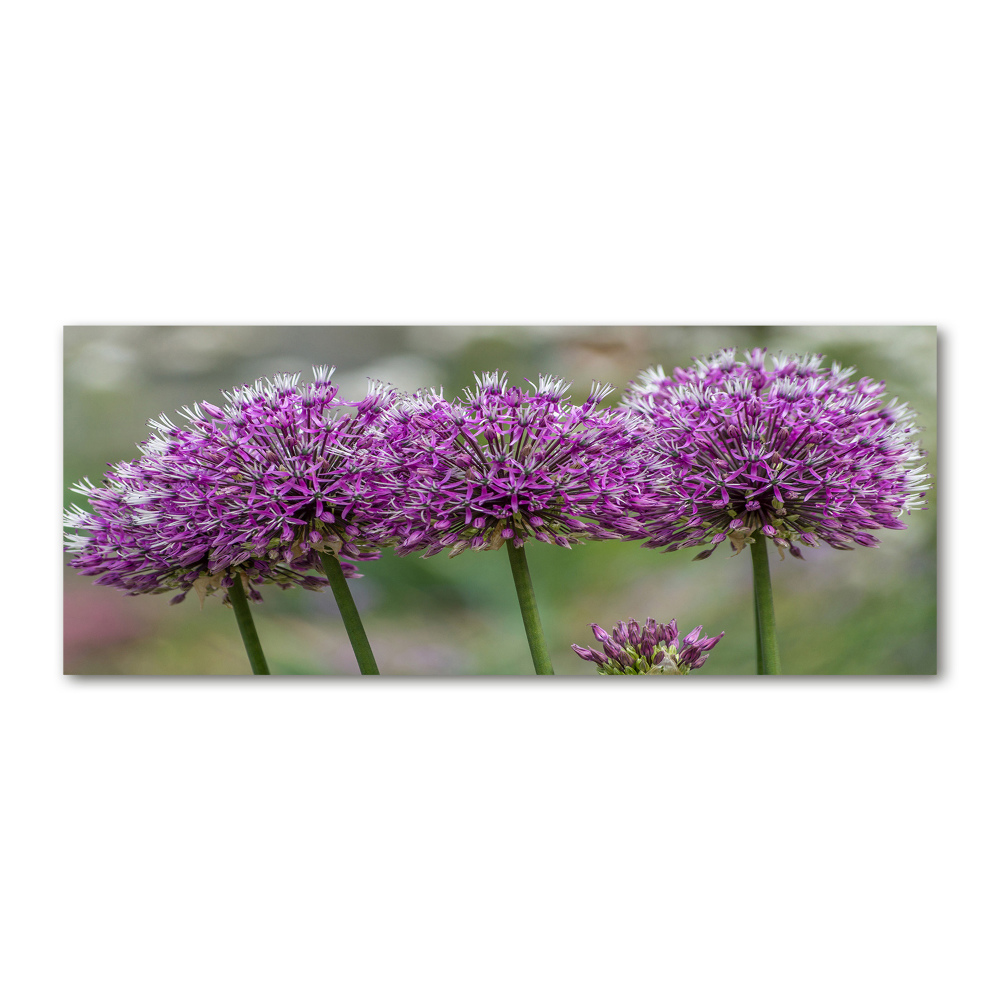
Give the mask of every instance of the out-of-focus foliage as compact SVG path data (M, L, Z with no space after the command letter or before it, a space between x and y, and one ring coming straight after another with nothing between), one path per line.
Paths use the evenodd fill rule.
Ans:
M361 398L368 376L386 379L407 392L429 384L456 395L479 370L508 370L512 381L546 371L575 380L574 399L584 399L593 378L623 386L643 367L661 363L667 370L720 348L761 346L790 353L819 352L878 380L918 412L929 472L936 473L936 331L930 327L277 327L133 328L68 328L65 337L65 478L67 486L85 475L97 483L108 463L135 457L148 418L201 399L219 402L219 390L280 371L309 371L313 364L335 364L343 397ZM928 674L936 671L936 490L930 491L928 510L910 515L908 531L880 532L881 548L839 552L825 547L805 550L806 561L771 559L783 672L801 674ZM712 559L693 564L690 550L664 555L631 542L605 542L565 548L529 544L528 557L556 674L597 676L569 647L592 639L587 623L646 617L704 625L708 635L726 630L726 638L692 677L755 673L750 554L729 558L722 547ZM503 551L428 558L386 556L361 567L366 576L352 585L383 674L415 675L528 674L532 672L506 556ZM249 674L233 615L216 599L167 607L170 595L128 597L67 571L65 597L65 670L75 673L146 674ZM331 594L266 589L254 616L274 674L358 674Z

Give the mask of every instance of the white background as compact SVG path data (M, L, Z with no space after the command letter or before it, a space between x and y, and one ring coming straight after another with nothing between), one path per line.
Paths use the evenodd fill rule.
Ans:
M551 998L556 997L977 998L997 995L997 684L995 546L997 192L995 6L968 2L714 3L199 3L33 3L6 9L0 56L5 423L2 701L0 705L3 992L13 998ZM941 674L938 678L766 680L641 686L522 680L379 682L63 678L59 658L60 335L63 324L228 322L937 323L941 325Z

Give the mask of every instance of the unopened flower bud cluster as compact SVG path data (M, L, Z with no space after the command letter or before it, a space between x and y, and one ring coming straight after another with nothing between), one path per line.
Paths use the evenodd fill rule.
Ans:
M595 663L599 674L665 674L682 675L700 667L707 661L709 653L724 635L700 638L702 625L695 629L679 640L676 618L667 624L659 624L652 618L648 618L642 627L635 618L617 623L610 634L596 624L590 624L595 637L603 646L600 650L573 644L572 648L582 659Z

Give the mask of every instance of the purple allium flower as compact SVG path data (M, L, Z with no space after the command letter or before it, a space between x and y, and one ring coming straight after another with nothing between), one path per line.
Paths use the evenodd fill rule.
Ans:
M386 418L394 393L377 383L359 404L340 401L330 380L332 369L316 368L314 383L298 388L298 375L281 375L224 393L228 405L220 408L206 402L180 411L186 422L179 428L164 416L149 423L156 433L140 447L142 458L115 466L100 488L86 481L74 488L89 499L94 514L77 507L67 514L67 527L86 533L69 535L68 548L75 553L71 564L100 582L134 594L180 589L179 602L192 587L201 596L232 584L236 572L243 575L252 600L261 599L253 585L265 582L322 589L327 580L307 573L321 568L320 551L356 559L377 558L382 533L378 514L382 496L373 483ZM353 567L345 563L346 576L357 576Z
M727 537L738 553L757 529L780 549L802 558L797 542L815 547L821 540L838 549L879 545L871 530L907 527L900 515L915 509L929 476L913 466L923 453L914 437L913 414L905 405L883 401L884 384L865 378L851 382L855 370L821 366L821 356L774 356L770 370L765 366L765 351L758 347L737 361L735 349L723 351L667 376L661 368L644 371L626 392L622 407L647 421L651 454L666 462L662 479L638 499L635 512L644 525L645 546L673 550L702 544L712 545L695 558L706 558Z
M639 523L627 515L625 496L642 472L636 460L642 421L630 414L598 408L612 387L595 384L583 405L574 406L567 400L568 383L543 374L531 392L506 385L506 372L477 375L475 389L465 389L466 400L450 402L434 392L423 392L401 403L395 414L396 424L389 431L386 464L393 489L393 512L385 528L400 539L399 552L421 551L430 556L451 545L453 555L466 549L497 549L507 541L520 548L530 538L567 547L580 540L622 538L639 530Z
M701 630L700 626L678 642L678 631L675 619L666 625L658 624L653 618L647 618L645 625L641 627L636 619L618 622L610 635L594 623L590 626L604 649L598 650L573 644L571 648L583 659L596 664L599 674L663 674L682 675L702 666L708 658L708 654L726 633L711 637L699 638Z
M179 603L192 588L201 599L218 590L228 588L239 575L251 600L259 603L262 594L255 587L271 581L284 588L294 585L316 590L326 585L325 579L309 576L300 568L278 562L275 558L246 558L242 552L222 568L207 569L207 554L212 549L212 537L193 526L177 527L186 514L185 506L153 492L157 485L144 475L139 462L115 464L99 488L85 480L72 488L86 497L93 511L75 505L66 514L67 549L73 556L69 564L86 576L97 576L96 583L113 587L132 595L180 590L171 603Z

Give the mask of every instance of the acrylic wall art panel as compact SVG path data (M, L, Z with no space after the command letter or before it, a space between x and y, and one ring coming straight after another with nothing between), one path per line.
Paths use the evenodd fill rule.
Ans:
M122 675L587 676L595 683L694 683L711 676L932 674L936 672L936 332L935 327L70 327L65 330L65 673Z

